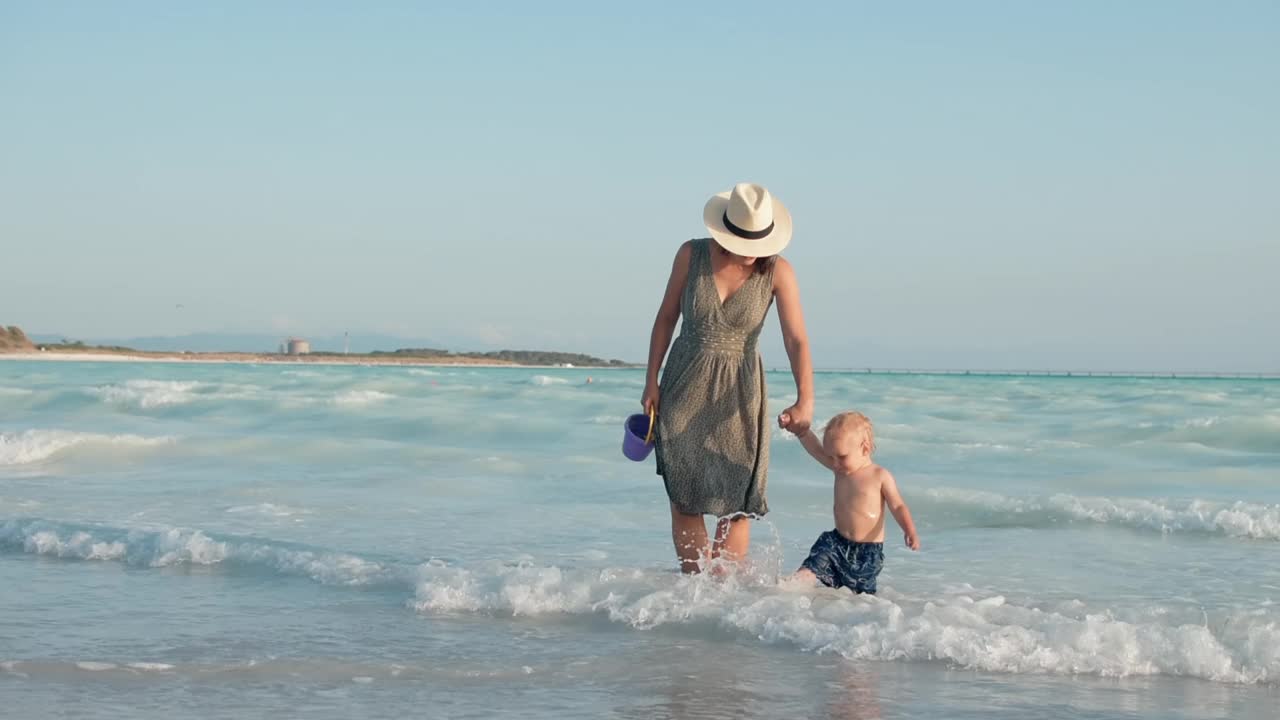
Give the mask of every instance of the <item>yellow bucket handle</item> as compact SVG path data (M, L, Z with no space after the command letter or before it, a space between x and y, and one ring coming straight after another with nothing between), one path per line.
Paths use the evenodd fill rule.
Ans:
M648 410L649 422L648 431L645 438L645 444L647 445L652 443L654 438L656 426L656 411L655 406L651 405Z

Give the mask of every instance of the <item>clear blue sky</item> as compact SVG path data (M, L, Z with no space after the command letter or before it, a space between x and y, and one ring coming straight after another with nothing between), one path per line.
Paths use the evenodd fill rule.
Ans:
M89 338L218 331L317 334L376 331L440 340L458 349L504 346L566 349L641 360L672 256L681 240L700 236L704 198L742 179L766 184L792 208L797 232L787 254L798 270L816 360L820 366L1000 366L1275 370L1280 363L1280 2L865 3L333 2L8 2L0 12L0 322ZM765 343L770 362L782 361L775 329Z

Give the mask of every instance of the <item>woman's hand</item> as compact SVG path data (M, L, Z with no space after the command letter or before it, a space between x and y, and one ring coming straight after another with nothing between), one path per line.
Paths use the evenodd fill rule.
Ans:
M812 422L812 406L806 403L797 403L782 412L778 418L779 427L796 435L802 435L810 429Z
M651 380L646 382L644 390L642 394L642 407L646 413L652 410L656 414L658 408L659 398L659 387L657 382Z

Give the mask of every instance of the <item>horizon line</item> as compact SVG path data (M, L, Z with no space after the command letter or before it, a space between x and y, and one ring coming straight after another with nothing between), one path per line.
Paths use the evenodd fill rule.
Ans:
M814 373L832 373L890 375L926 375L1008 377L1131 378L1200 379L1280 379L1280 371L1229 371L1121 370L1075 369L1033 369L917 368L865 367L814 367ZM790 372L789 367L768 367L767 372Z

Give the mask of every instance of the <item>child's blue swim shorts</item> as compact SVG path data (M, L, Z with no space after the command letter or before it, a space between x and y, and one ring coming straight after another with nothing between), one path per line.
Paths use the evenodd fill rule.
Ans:
M823 584L829 587L846 587L856 593L875 594L877 589L876 581L884 563L883 542L852 542L835 530L822 533L813 545L802 567L811 570Z

